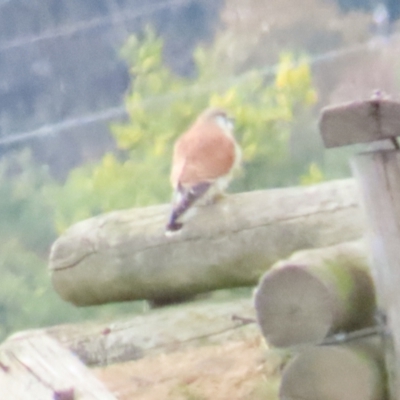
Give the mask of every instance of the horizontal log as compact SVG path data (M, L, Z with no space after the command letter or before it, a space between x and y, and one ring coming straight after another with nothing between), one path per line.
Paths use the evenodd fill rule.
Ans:
M231 195L214 205L201 207L193 218L189 220L180 234L172 237L165 237L164 229L169 209L166 205L113 212L83 221L71 227L52 246L49 267L54 288L63 299L80 306L127 300L148 299L159 301L173 300L216 289L255 285L260 277L272 264L299 249L322 247L361 237L364 231L364 221L358 204L356 188L353 180L340 180L313 186L268 190Z
M369 271L367 252L365 243L361 240L352 242L343 243L325 248L306 250L294 253L289 259L278 262L262 278L255 294L255 304L257 319L264 336L270 345L281 347L293 346L302 344L321 343L328 334L343 331L349 331L373 325L376 307L374 286Z
M47 335L41 333L35 334L24 334L14 335L0 346L0 390L2 399L30 400L34 399L47 400L72 400L76 399L85 400L116 400L115 396L109 392L106 388L73 354Z
M99 366L139 359L149 355L179 350L205 342L214 343L219 343L229 338L259 335L257 324L248 322L254 321L254 311L251 299L236 299L232 301L227 301L215 303L203 302L195 302L151 311L145 314L104 323L98 322L79 324L60 325L41 330L27 331L25 335L44 333L52 337L78 356L83 363L90 366Z
M290 362L283 371L279 396L280 400L296 400L300 399L315 400L386 400L386 382L383 358L383 350L379 339L373 340L369 339L357 344L336 346L309 347L303 351Z

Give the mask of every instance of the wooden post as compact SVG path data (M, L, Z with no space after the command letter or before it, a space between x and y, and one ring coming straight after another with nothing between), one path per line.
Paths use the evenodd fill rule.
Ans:
M394 351L387 345L386 354L387 360L396 360L392 363L387 365L391 389L391 398L400 400L400 216L400 153L396 137L400 135L400 102L377 98L368 101L352 103L337 107L328 108L323 111L320 123L321 134L327 147L332 147L364 142L375 142L386 138L386 148L376 144L381 149L376 148L358 155L352 160L352 167L360 187L364 206L369 224L369 235L372 257L372 273L377 290L379 307L387 317L388 330L393 341Z

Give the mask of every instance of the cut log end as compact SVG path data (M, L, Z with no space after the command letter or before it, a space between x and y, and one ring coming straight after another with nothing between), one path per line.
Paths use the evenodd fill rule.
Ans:
M298 265L288 265L283 269L273 270L264 276L255 294L255 306L259 325L264 336L271 345L278 347L292 346L298 344L321 342L328 333L332 325L333 315L332 300L327 287L310 272Z
M283 373L280 390L280 400L296 400L300 399L315 400L327 399L334 400L377 400L385 398L385 389L383 368L380 362L371 354L363 349L344 346L334 346L330 347L316 347L310 348L303 352L288 365Z

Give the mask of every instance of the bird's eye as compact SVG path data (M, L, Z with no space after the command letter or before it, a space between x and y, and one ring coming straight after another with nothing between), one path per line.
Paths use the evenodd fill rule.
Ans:
M234 119L229 117L225 115L218 115L216 118L216 120L218 124L222 129L233 130L234 126Z

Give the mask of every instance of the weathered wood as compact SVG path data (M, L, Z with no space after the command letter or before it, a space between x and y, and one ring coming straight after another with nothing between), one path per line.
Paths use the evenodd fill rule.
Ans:
M139 359L152 354L163 353L192 346L207 342L212 343L220 343L228 338L233 339L237 334L241 337L248 335L252 337L259 334L256 324L245 324L239 319L231 318L235 315L246 318L254 318L254 311L251 299L235 299L237 300L214 303L202 302L190 303L151 311L145 314L106 323L97 322L91 323L54 326L42 330L26 331L26 335L43 332L55 339L75 354L87 365L98 366Z
M29 400L35 399L46 400L116 400L115 396L111 394L101 382L71 353L53 339L43 334L13 336L0 346L0 395L2 399Z
M366 212L370 224L369 234L373 258L372 271L377 288L379 306L387 314L389 328L393 337L396 356L395 365L388 365L389 371L395 381L393 385L397 398L400 398L400 283L400 152L393 150L358 154L353 160L353 169L361 188L363 195ZM393 349L388 349L389 353Z
M255 294L255 306L257 314L257 319L264 336L270 345L283 347L314 343L321 343L328 334L340 331L348 331L373 325L375 312L375 297L373 283L369 273L367 251L364 242L360 241L345 243L325 248L301 251L293 254L289 259L278 262L262 278Z
M194 218L188 221L180 235L169 238L164 235L164 228L169 209L168 205L113 212L83 221L73 226L53 244L49 266L54 287L62 298L77 305L87 305L118 301L141 299L170 300L222 288L255 285L262 274L275 262L300 249L321 247L359 238L364 232L364 222L358 204L356 189L352 180L330 182L314 186L271 190L231 195L215 205L202 207Z
M280 389L280 400L297 400L301 399L314 400L386 400L386 380L383 359L383 351L379 340L366 340L359 344L336 346L309 347L303 351L290 362L283 372Z
M368 101L347 103L347 104L325 108L322 112L320 123L320 130L325 146L329 148L352 144L368 142L392 138L400 135L400 103L395 101L382 99L372 99Z
M374 141L374 151L358 155L353 161L353 169L360 186L363 200L370 227L370 239L373 261L373 275L377 289L379 307L388 318L388 325L394 339L385 341L392 344L386 348L386 357L388 361L387 370L392 379L389 379L391 399L400 399L400 294L399 290L400 276L400 158L399 144L396 137L400 135L400 102L385 100L379 95L372 100L359 103L350 104L325 110L321 120L321 133L327 146L341 145ZM392 146L392 150L381 147L382 139L389 139Z

